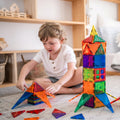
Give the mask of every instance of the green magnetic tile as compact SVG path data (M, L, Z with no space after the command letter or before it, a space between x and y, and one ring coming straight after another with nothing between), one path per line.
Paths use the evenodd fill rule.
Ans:
M105 81L101 81L99 82L95 82L95 94L98 94L105 93Z

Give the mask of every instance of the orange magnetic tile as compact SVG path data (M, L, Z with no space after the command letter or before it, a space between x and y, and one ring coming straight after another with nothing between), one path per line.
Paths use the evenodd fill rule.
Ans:
M46 95L48 95L54 98L56 97L54 95L47 92L46 91Z
M25 91L28 92L33 93L34 91L34 83L32 83L32 85Z
M95 96L94 105L95 108L100 107L106 106Z
M102 42L101 44L102 44L105 54L106 52L106 42Z
M24 120L39 120L39 117L33 117L31 118L24 118Z
M89 43L82 43L82 50L84 50L86 45Z
M83 51L83 54L86 55L93 55L93 54L88 45L86 45Z
M44 91L36 92L35 95L48 105L50 107L52 107L47 97L45 89Z
M84 81L83 82L83 93L91 94L94 95L94 82Z
M100 43L96 43L98 44L95 43L94 44L90 44L88 45L94 56L95 54L98 49L100 45Z

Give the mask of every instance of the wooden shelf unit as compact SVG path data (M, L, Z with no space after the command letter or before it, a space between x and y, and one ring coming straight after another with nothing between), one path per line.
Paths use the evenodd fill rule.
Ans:
M37 5L37 0L24 0L25 7L27 7L27 9L33 9L32 14L33 14L33 18L18 18L8 17L4 17L0 16L0 21L3 22L7 22L24 23L41 24L47 22L54 22L59 23L63 25L64 25L68 26L66 25L72 26L73 36L73 48L75 52L80 52L82 51L81 46L82 48L82 41L85 37L86 33L86 14L85 16L86 12L85 10L86 4L86 0L65 0L63 1L68 1L72 2L72 21L55 20L47 20L37 19L36 16L37 12L36 9L37 11L36 5L37 7L36 3ZM24 51L0 51L0 54L11 54L12 58L12 68L13 68L12 72L13 74L12 83L3 85L4 86L8 86L15 85L15 84L17 81L18 80L17 75L17 54L20 53L28 53L37 52L40 50L30 50L26 51L26 50ZM32 8L26 3L28 3L32 2L30 3L32 3ZM0 87L2 86L1 84Z
M0 54L6 54L7 55L8 54L12 56L11 59L12 57L11 63L12 61L12 84L17 82L18 78L17 67L17 54L22 53L35 53L41 51L39 50L23 50L17 51L19 50L15 51L17 50L13 51L0 51ZM9 85L10 85L10 84L9 83Z
M67 25L72 26L73 30L72 29L73 33L73 48L77 48L78 49L82 47L81 42L85 37L86 33L86 17L85 12L86 14L85 8L86 4L86 0L65 0L63 1L68 1L72 2L72 21L68 21L56 20L46 20L38 19L36 18L37 10L36 5L37 7L36 3L37 5L37 0L24 0L25 9L32 9L32 10L32 14L33 18L18 18L8 17L4 17L0 16L0 21L5 22L13 22L22 23L26 23L41 24L47 22L54 22L59 23L63 25ZM32 8L31 7L30 5L29 5L31 1L32 5Z

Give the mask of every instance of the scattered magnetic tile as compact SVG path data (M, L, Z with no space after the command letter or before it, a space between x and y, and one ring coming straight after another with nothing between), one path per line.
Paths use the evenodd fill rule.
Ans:
M56 119L65 115L66 115L66 113L60 110L56 109L54 109L52 113L52 114Z
M85 120L84 116L82 115L84 114L77 114L79 115L72 116L71 119L76 119Z
M24 118L24 120L39 120L39 117L33 117L31 118Z
M28 113L38 114L46 109L35 109L37 110L33 110L25 111Z
M25 110L21 110L23 111L11 112L11 113L14 118L20 115L25 112Z

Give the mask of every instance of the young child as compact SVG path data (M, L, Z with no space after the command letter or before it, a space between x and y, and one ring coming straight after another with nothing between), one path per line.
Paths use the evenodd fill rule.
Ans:
M59 94L78 93L82 92L83 88L81 87L71 87L82 83L82 68L80 68L76 69L76 60L74 52L72 48L67 45L63 43L65 39L63 30L61 26L59 24L55 23L44 23L40 28L38 35L44 46L44 49L40 50L40 52L36 54L36 55L31 61L24 65L20 73L19 79L16 86L20 89L24 91L24 88L27 88L27 85L25 81L25 78L29 72L33 69L35 65L42 62L44 66L45 70L46 73L48 77L46 78L38 78L34 80L36 82L42 86L48 92L54 94Z

